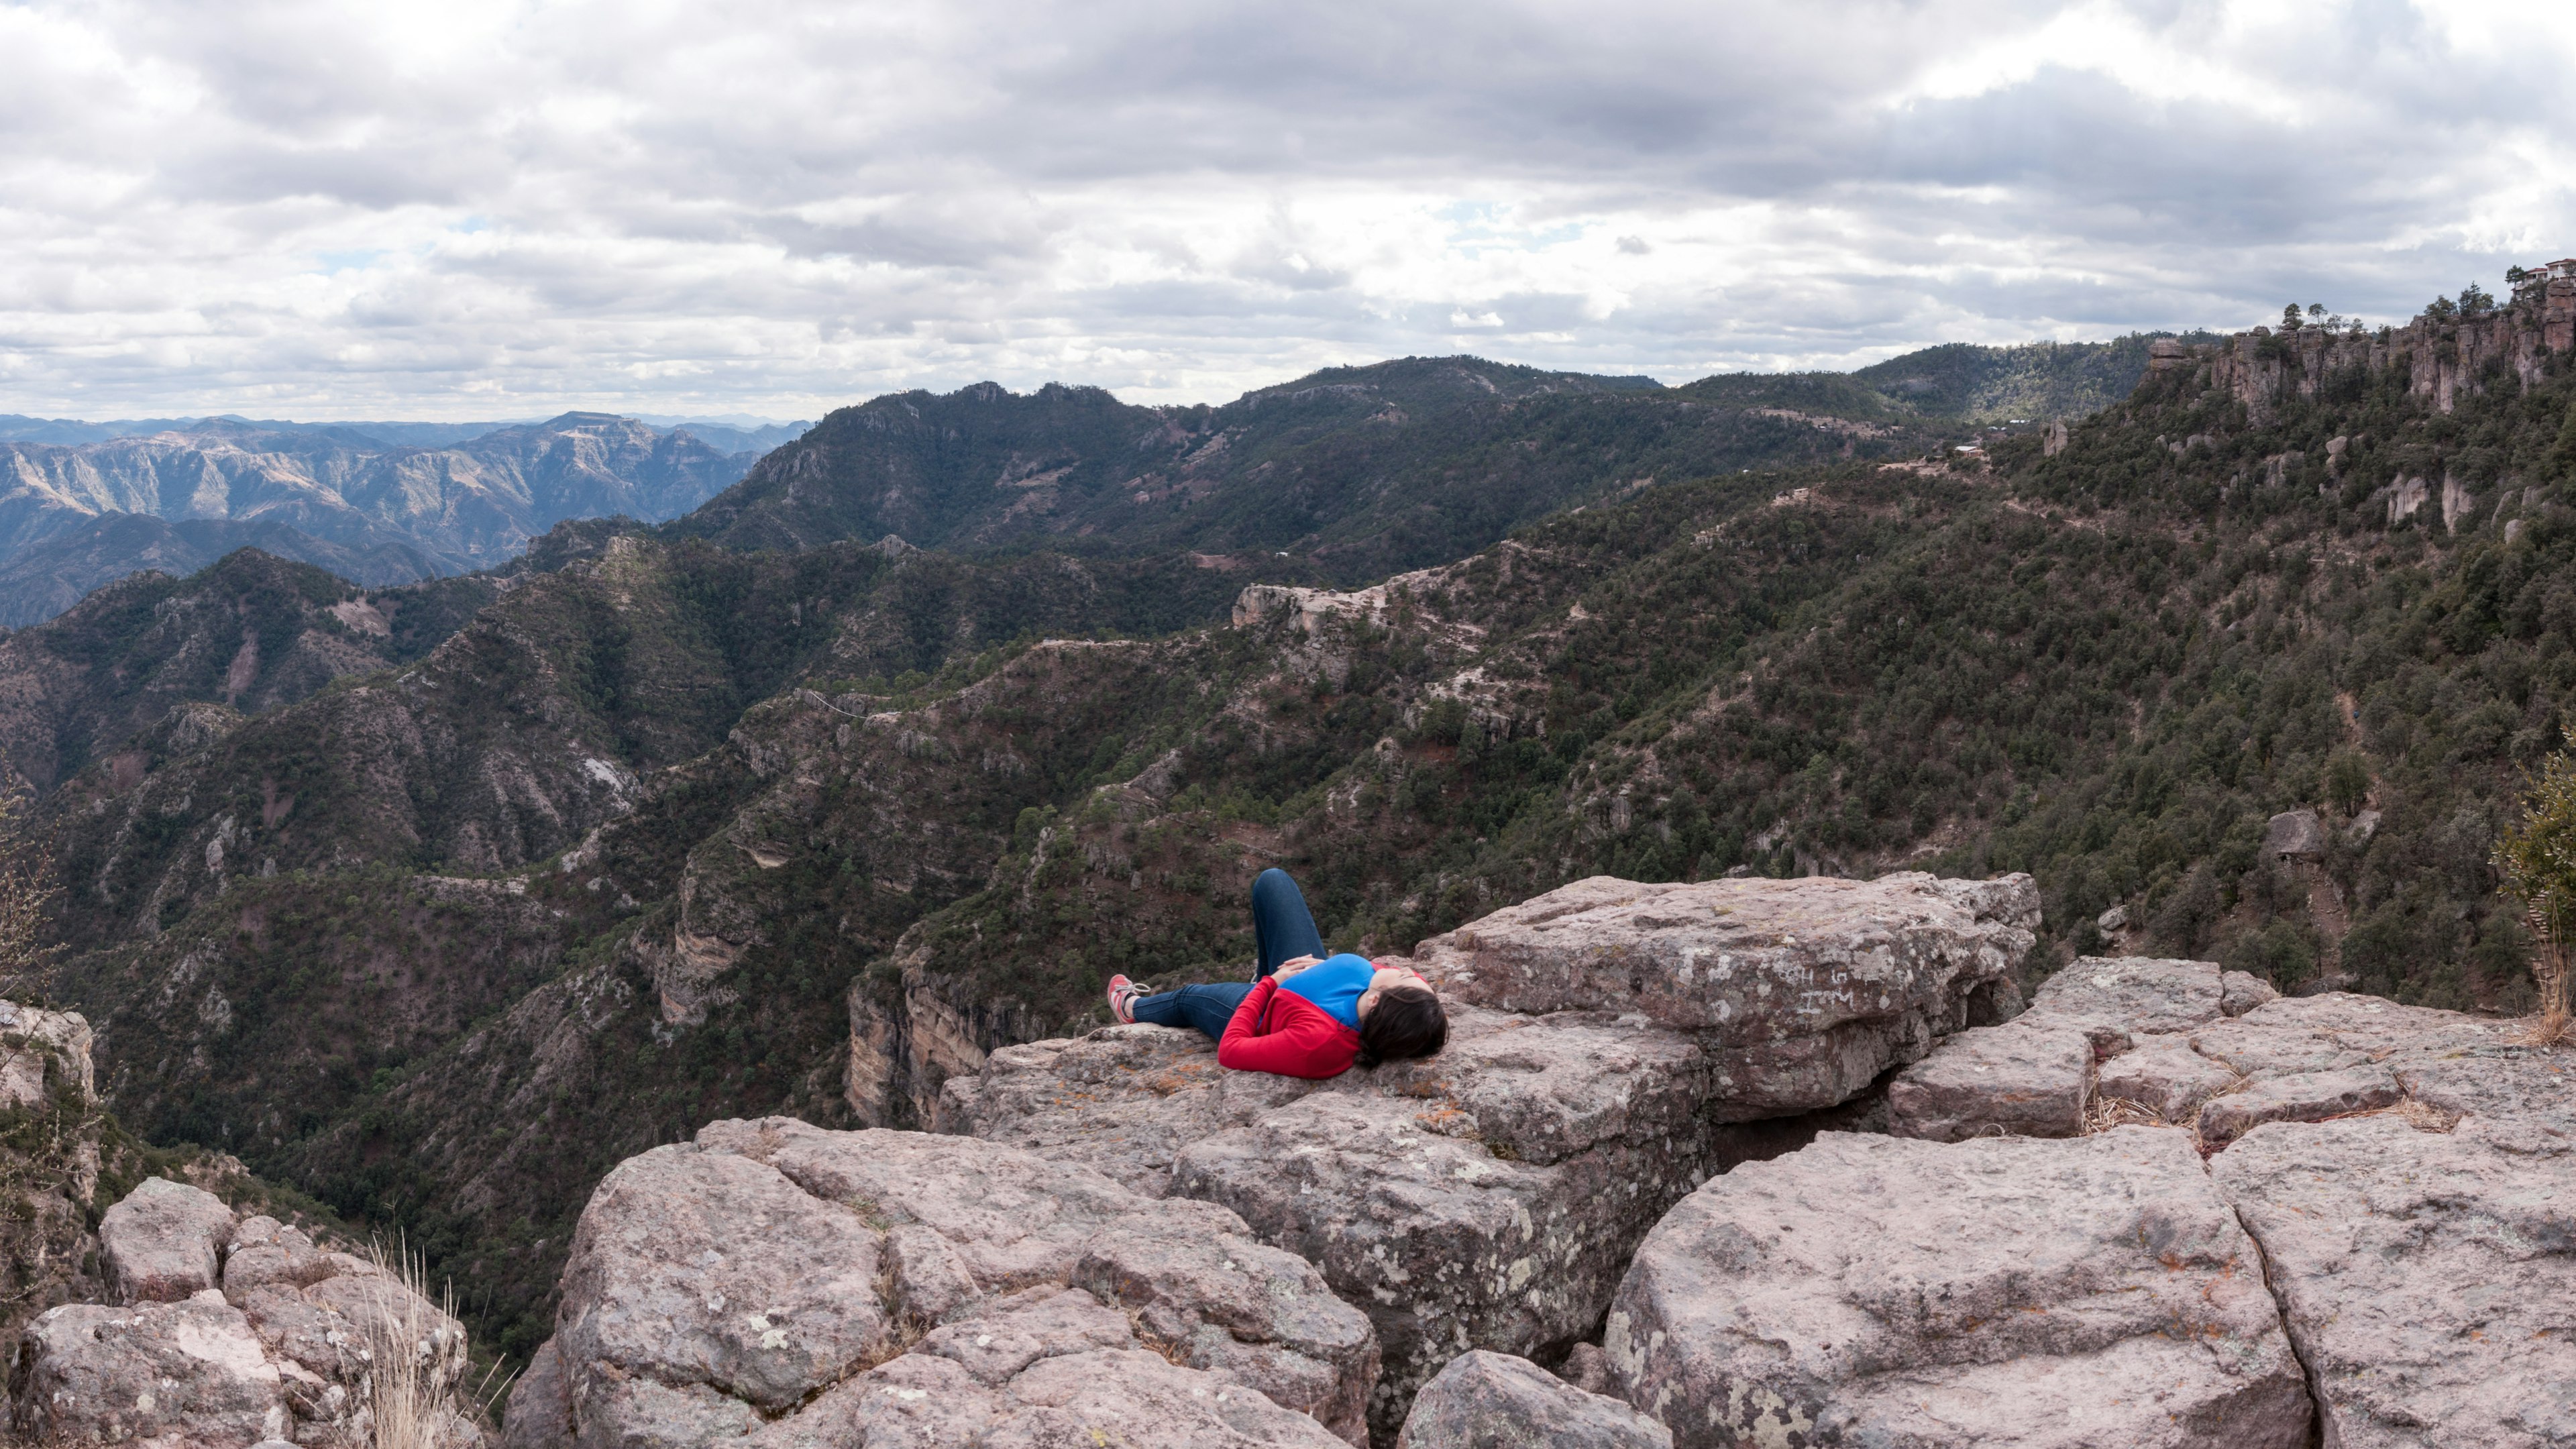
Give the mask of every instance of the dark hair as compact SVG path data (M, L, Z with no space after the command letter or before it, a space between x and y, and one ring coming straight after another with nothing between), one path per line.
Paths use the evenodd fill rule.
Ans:
M1428 988L1412 985L1386 987L1360 1026L1361 1046L1357 1061L1364 1067L1373 1067L1384 1061L1428 1057L1440 1051L1445 1044L1447 1028L1445 1011L1436 995Z

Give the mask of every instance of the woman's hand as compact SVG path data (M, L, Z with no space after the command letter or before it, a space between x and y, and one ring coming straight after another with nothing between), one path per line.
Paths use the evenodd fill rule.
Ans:
M1272 973L1274 979L1282 980L1315 965L1320 964L1320 958L1310 955L1303 955L1281 962Z

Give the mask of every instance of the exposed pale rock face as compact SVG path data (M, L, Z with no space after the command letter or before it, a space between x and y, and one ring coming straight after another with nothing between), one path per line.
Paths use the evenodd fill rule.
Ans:
M1663 1425L1638 1413L1622 1400L1584 1391L1521 1358L1480 1350L1455 1357L1420 1393L1397 1440L1397 1449L1671 1449L1673 1435Z
M1253 1240L1239 1217L1208 1202L1150 1200L1086 1168L971 1139L892 1131L828 1132L791 1119L711 1123L695 1140L633 1157L602 1182L582 1220L567 1268L557 1332L510 1399L510 1443L706 1444L753 1434L764 1444L916 1442L977 1442L972 1433L1096 1423L1118 1397L1114 1382L1075 1392L1058 1359L1093 1355L1092 1375L1126 1375L1140 1357L1166 1417L1142 1409L1127 1442L1292 1443L1358 1441L1379 1363L1367 1317L1336 1299L1308 1262ZM887 1413L902 1419L935 1382L950 1384L913 1428L865 1428ZM954 1359L964 1378L918 1361Z
M153 1441L193 1449L237 1449L286 1436L290 1419L280 1377L243 1314L210 1289L180 1302L143 1302L129 1307L67 1305L50 1310L28 1325L20 1351L27 1366L19 1395L19 1426L39 1442Z
M2393 1114L2322 1123L2259 1125L2210 1163L2217 1182L2264 1248L2275 1293L2322 1404L2325 1443L2344 1449L2511 1449L2576 1442L2576 1170L2563 1136L2533 1152L2501 1147L2475 1116L2448 1134L2419 1130ZM2490 1059L2490 1074L2550 1076Z
M74 1090L76 1100L85 1101L94 1096L93 1033L85 1017L77 1013L53 1012L0 999L0 1105L24 1108L44 1106L65 1088Z
M120 1303L178 1302L218 1285L220 1272L219 1254L234 1229L234 1214L221 1200L200 1189L158 1177L148 1178L102 1216L99 1230L101 1251Z
M1415 962L1451 999L1519 1013L1596 1010L1633 1014L1696 1037L1710 1054L1715 1086L1707 1108L1721 1120L1741 1121L1818 1109L1849 1100L1889 1067L1919 1058L1940 1034L2007 1018L2018 1004L2009 977L2032 946L2040 911L2036 887L2026 874L1985 881L1944 880L1908 871L1871 881L1738 879L1658 886L1599 876L1573 883L1419 944Z
M1483 1346L1527 1355L1570 1343L1597 1326L1633 1246L1671 1204L1733 1160L1794 1147L1814 1130L1712 1124L1694 1109L1713 1088L1707 1056L1692 1038L1633 1019L1582 1011L1532 1018L1458 1006L1443 1054L1317 1082L1219 1068L1212 1045L1195 1032L1131 1025L998 1050L980 1078L948 1082L942 1111L950 1126L1113 1173L1143 1191L1207 1199L1238 1213L1259 1238L1316 1264L1335 1293L1370 1312L1386 1357L1372 1418L1382 1439L1393 1435L1417 1389L1462 1348Z
M1828 1133L1802 1151L1712 1180L1666 1218L1642 1245L1609 1317L1605 1345L1624 1396L1672 1427L1677 1445L1864 1443L1891 1446L2205 1446L2209 1449L2295 1449L2307 1442L2312 1413L2301 1371L2266 1291L2259 1257L2182 1131L2134 1127L2072 1140L1992 1139L1950 1144Z

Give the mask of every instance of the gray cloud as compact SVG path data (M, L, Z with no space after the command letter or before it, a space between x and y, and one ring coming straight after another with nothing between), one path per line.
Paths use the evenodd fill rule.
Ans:
M1680 379L1730 367L1852 366L1935 341L2107 335L2139 326L2245 326L2295 297L2384 321L2508 264L2576 251L2576 207L2551 123L2576 97L2576 24L2522 7L1952 0L1776 6L1356 3L1223 7L1140 0L1090 4L676 5L453 0L438 7L45 0L0 8L0 412L484 416L573 407L806 414L894 387L1085 380L1142 400L1220 398L1324 364L1447 350Z

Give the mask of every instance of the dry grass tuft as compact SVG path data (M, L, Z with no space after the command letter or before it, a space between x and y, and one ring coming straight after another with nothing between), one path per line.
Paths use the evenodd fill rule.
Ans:
M2128 1125L2173 1126L2162 1114L2143 1104L2121 1098L2096 1096L2087 1104L2082 1132L2089 1135Z
M441 1449L445 1420L454 1412L444 1363L447 1335L453 1333L453 1285L442 1290L437 1307L430 1300L425 1258L400 1247L389 1257L380 1242L370 1244L369 1257L376 1269L370 1314L363 1331L363 1350L368 1360L366 1392L370 1409L370 1449Z

